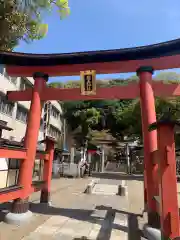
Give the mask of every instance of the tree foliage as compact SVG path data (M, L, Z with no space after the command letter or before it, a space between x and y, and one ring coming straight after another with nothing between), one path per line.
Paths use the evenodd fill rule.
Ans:
M64 102L63 104L64 114L71 129L75 136L76 140L80 143L85 142L85 139L89 141L93 138L93 134L98 131L104 133L104 131L109 131L112 125L114 118L113 114L116 110L125 108L133 100L94 100L90 101L80 101ZM126 81L121 79L121 80L116 79L116 80L105 81L101 80L97 80L97 87L109 87L118 85L122 85L126 84ZM80 87L80 81L69 81L64 84L56 82L48 84L50 87L69 88L75 87Z
M124 136L134 137L136 139L140 139L138 140L142 141L142 131L141 118L140 101L138 100L134 100L131 105L129 105L122 111L119 109L114 115L115 121L114 121L112 126L110 129L112 135L118 139L123 137ZM171 120L176 120L180 119L180 98L178 97L175 99L168 99L156 98L155 100L156 114L157 120L167 118ZM176 137L176 143L179 147L180 143L180 138L177 134Z
M179 81L180 79L180 74L179 74L175 72L161 72L155 76L156 81L157 80L170 81Z
M31 42L33 40L38 40L44 37L48 30L48 24L43 23L42 14L45 10L47 12L51 10L53 6L56 6L57 10L62 18L69 13L68 0L15 0L17 1L11 0L1 0L0 3L0 50L12 51L14 47L18 44L21 39L27 42Z
M139 98L134 100L100 100L84 101L64 102L63 104L65 115L70 126L81 143L86 139L91 140L93 136L93 131L100 132L111 134L115 138L122 141L125 137L129 137L137 140L142 141L141 112ZM174 98L156 98L155 101L156 112L157 116L157 120L168 116L172 120L180 118L180 97ZM124 85L138 80L135 76L131 79L117 79L106 81L100 80L102 81L97 80L97 85L100 87L110 87L120 85ZM165 83L173 82L177 82L176 77L178 77L178 73L164 73L158 75L156 79L165 79ZM55 82L57 83L50 84L51 87L59 87L63 88L76 87L80 87L80 81L70 81L64 84ZM176 135L176 143L180 146L180 137Z
M99 123L100 113L96 108L88 106L88 103L79 101L80 102L65 102L63 105L64 111L64 115L77 141L80 145L83 145L86 141L87 140L91 138L92 130L93 126L95 126Z

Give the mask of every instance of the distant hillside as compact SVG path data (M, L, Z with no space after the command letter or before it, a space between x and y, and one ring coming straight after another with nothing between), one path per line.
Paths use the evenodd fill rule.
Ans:
M136 82L138 81L138 77L135 75L125 79L121 78L113 79L98 79L96 80L97 86L102 87L108 87L120 85L126 85L130 83L131 82ZM179 74L176 72L162 72L158 74L157 73L154 77L153 75L153 80L158 80L156 81L162 80L166 82L175 83L180 82L180 74ZM64 83L58 81L47 84L51 87L60 88L79 88L80 86L80 80L70 80Z

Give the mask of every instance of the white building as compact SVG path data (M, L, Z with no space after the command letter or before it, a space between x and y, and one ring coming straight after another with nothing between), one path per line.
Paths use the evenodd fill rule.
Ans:
M14 102L12 103L7 101L6 96L7 91L24 90L33 86L34 80L33 78L26 78L22 77L14 78L7 76L7 75L4 69L0 76L0 120L6 121L8 126L14 130L10 131L3 131L3 138L7 138L11 140L21 141L25 134L28 113L30 106L30 102ZM61 136L62 130L62 109L60 105L57 101L51 101L51 108L49 120L48 124L47 135L51 136L57 139ZM41 126L39 134L39 140L43 140L43 110L42 115Z
M0 69L0 120L7 121L7 126L13 129L12 131L8 131L4 130L3 131L2 137L10 140L21 141L25 134L27 121L28 113L30 106L30 101L26 102L9 102L6 97L7 90L8 91L24 90L33 86L34 80L33 78L27 78L21 77L15 78L9 77L6 73L5 69ZM50 101L50 109L49 113L47 131L46 130L47 135L52 137L58 140L62 134L63 130L62 115L62 109L60 105L57 101ZM12 186L17 183L19 169L18 165L14 166L19 161L13 160L6 160L1 159L0 166L0 188L9 187L7 186ZM39 133L39 141L44 139L44 127L43 122L44 108L42 114L41 125Z

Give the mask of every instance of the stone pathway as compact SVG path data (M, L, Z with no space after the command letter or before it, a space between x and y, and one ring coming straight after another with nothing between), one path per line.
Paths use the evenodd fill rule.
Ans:
M128 238L128 220L127 215L120 211L127 209L128 205L128 201L124 197L122 198L114 194L114 189L118 190L117 189L117 185L100 184L97 188L95 192L100 188L101 191L99 192L98 196L95 194L89 195L82 193L77 194L75 201L65 208L60 204L54 206L48 210L48 214L52 216L34 231L27 236L22 239L25 240L39 240L37 239L67 240L83 239L84 236L88 239L93 240L99 239L100 240L114 240L118 239L127 240Z
M52 180L52 197L51 197L54 206L60 206L58 205L65 207L72 205L71 204L78 195L78 194L82 193L83 189L86 187L90 180L88 179L66 179L60 178L62 179L56 179ZM36 211L39 209L34 209L33 216L31 222L20 226L9 225L5 223L2 220L0 223L0 240L18 240L23 239L23 237L27 236L32 232L39 226L49 219L52 215L48 214L42 210L40 211ZM36 191L31 197L31 201L34 202L33 206L36 206L39 201L40 197L40 193ZM9 207L7 206L8 207L2 205L0 205L0 209L5 209ZM3 212L0 213L2 219Z
M113 196L111 195L116 195L118 192L118 185L114 185L102 184L96 184L92 192L93 194L102 195L109 195Z
M66 240L79 239L83 239L83 237L87 237L87 239L91 239L93 240L97 239L108 240L113 240L120 239L124 240L128 239L128 234L124 230L124 228L127 228L127 219L126 215L121 215L123 214L116 213L111 209L103 211L104 210L95 210L89 217L82 220L75 219L65 216L53 216L50 218L27 237L23 238L23 240L32 240L49 239ZM113 226L122 226L118 227L112 230Z
M90 179L61 179L53 181L52 192L52 207L46 208L43 207L38 204L39 193L34 194L31 198L31 210L33 213L33 217L31 222L20 227L8 225L4 223L0 223L0 240L42 240L78 240L82 239L93 240L114 240L118 239L125 240L138 240L143 239L138 229L138 218L137 214L140 214L143 209L143 201L140 201L143 193L142 183L138 181L127 181L126 184L130 193L129 193L127 197L123 197L116 195L120 183L122 179L110 179L103 177L94 189L93 194L89 195L83 193Z

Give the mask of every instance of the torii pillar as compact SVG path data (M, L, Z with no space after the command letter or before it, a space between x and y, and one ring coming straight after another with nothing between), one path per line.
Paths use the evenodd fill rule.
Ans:
M144 192L145 208L147 208L148 216L148 221L149 225L158 227L159 223L159 218L156 203L154 197L158 192L158 188L157 171L158 167L157 164L153 163L153 155L157 148L157 130L152 131L150 132L148 131L150 124L156 122L155 102L153 90L152 85L152 77L153 71L152 67L146 66L142 66L137 70L137 74L139 78L140 92L141 117L142 121L142 129L144 145Z
M48 75L43 73L38 72L34 73L33 77L35 81L34 86L32 90L32 96L30 109L29 113L25 137L24 146L27 150L26 151L26 158L21 162L18 181L18 185L23 187L23 195L18 199L14 200L12 207L11 212L6 215L5 220L7 223L18 224L18 225L22 222L26 221L33 215L29 210L29 196L32 190L32 170L34 166L34 162L36 155L36 151L39 132L41 116L42 107L42 103L40 95L41 95L44 88L48 79Z
M174 135L174 131L177 125L179 131L180 125L178 121L173 121L168 118L164 118L150 126L150 131L156 129L158 133L158 151L155 160L158 164L159 191L158 198L155 198L157 202L159 209L160 222L161 230L161 239L165 240L168 239L179 239L180 233L180 228L179 211L177 191L176 163L175 142Z

